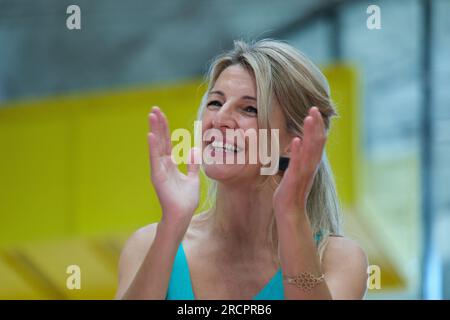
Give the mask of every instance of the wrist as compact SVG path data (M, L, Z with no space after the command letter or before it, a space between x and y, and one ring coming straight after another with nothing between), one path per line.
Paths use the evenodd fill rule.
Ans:
M166 219L162 218L160 222L158 223L157 228L157 232L161 234L164 238L166 236L171 238L175 237L177 240L181 241L185 234L189 225L190 221L190 219L176 220L178 221L170 220L170 221Z
M308 220L308 217L306 208L289 208L291 209L286 209L281 212L274 212L275 217L277 221L278 222L282 223L285 221L289 223L306 220Z
M276 226L279 237L279 241L289 243L292 241L289 239L294 239L301 238L303 234L307 234L310 232L311 228L310 222L308 217L306 211L302 211L298 212L291 212L281 215L276 216Z

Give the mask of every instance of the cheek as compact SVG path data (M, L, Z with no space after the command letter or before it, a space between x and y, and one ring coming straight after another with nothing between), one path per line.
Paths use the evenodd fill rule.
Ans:
M202 128L202 133L204 133L207 129L212 128L212 118L213 120L211 113L206 109L204 113L202 119L201 117L202 124L201 122Z
M237 124L238 128L244 130L250 130L255 131L258 136L258 123L257 118L240 118L239 120L238 118Z

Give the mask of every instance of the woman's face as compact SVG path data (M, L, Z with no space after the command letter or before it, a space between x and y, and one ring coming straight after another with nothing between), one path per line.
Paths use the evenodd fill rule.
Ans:
M251 149L247 139L244 144L242 139L228 139L226 133L227 129L235 130L242 138L247 130L254 131L258 138L258 131L256 91L256 84L253 75L240 65L233 65L226 68L217 79L214 86L208 94L207 105L202 118L202 130L203 134L210 129L218 130L222 133L223 141L213 141L217 138L207 138L202 144L203 155L208 154L216 159L220 159L221 163L208 164L204 160L204 170L208 177L221 181L238 181L242 183L244 179L253 182L260 177L260 165L257 144ZM280 149L284 154L287 150L289 138L284 126L285 120L278 105L270 120L272 128L279 128ZM256 150L257 163L249 163L250 157L249 153ZM238 157L245 157L245 163L237 163ZM218 143L229 144L227 149Z

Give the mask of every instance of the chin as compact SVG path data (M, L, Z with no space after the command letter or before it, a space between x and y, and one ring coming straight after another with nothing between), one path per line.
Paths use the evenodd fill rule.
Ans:
M203 164L203 169L205 173L209 178L214 180L220 182L232 185L239 185L241 186L255 183L260 177L259 170L259 166L242 165L234 164Z
M243 170L244 165L228 164L203 164L203 168L206 175L210 178L215 180L222 181L240 177L243 176Z
M231 152L220 149L214 149L209 143L203 150L203 156L206 152L212 157L217 156L221 159L222 163L207 163L204 157L203 168L205 173L209 178L217 181L242 182L255 179L259 173L259 165L241 164L236 163L238 159L236 153ZM230 162L230 164L226 164L226 162ZM213 159L209 159L210 162Z

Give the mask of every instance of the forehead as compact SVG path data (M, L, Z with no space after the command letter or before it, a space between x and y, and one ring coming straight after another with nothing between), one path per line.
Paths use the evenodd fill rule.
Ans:
M213 90L223 90L227 94L234 92L238 93L242 93L247 95L251 95L256 97L256 85L254 77L250 72L240 65L233 65L228 67L221 72L214 85Z

